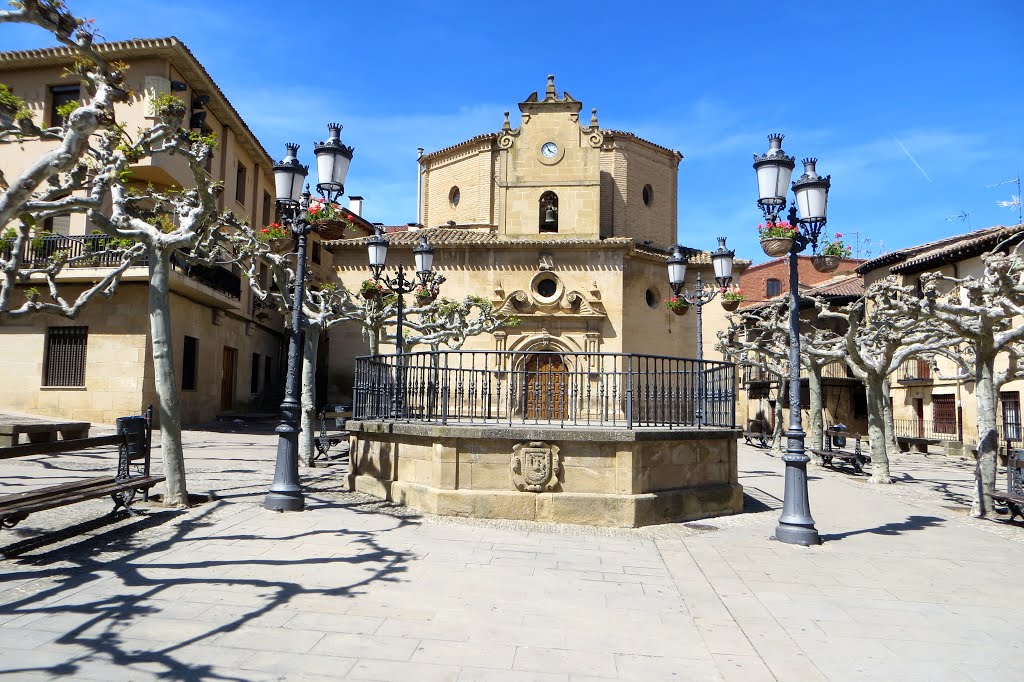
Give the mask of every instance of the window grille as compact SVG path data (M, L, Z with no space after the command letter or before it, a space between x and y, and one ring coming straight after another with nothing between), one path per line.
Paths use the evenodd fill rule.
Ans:
M1021 440L1021 422L1020 401L1019 392L1000 392L1000 399L1002 407L1004 434L1004 439L1008 441L1017 442Z
M957 422L955 404L955 397L952 395L931 395L934 426L934 431L937 433L952 434L957 432Z
M63 327L50 327L47 331L43 381L43 386L84 386L88 326L65 326Z
M766 282L766 297L771 298L780 295L781 291L781 282L777 279L768 279Z

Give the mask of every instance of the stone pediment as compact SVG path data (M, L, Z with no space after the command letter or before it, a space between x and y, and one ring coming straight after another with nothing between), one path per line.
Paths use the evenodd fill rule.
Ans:
M571 317L604 318L608 315L600 301L594 298L589 298L579 291L569 291L561 295L555 300L541 300L524 290L517 290L500 300L492 302L496 312L503 315L530 316L564 316Z

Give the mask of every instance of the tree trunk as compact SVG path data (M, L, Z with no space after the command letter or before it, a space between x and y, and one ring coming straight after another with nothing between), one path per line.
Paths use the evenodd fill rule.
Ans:
M883 396L882 396L884 412L883 413L883 421L885 432L885 442L888 453L895 455L901 453L896 439L894 418L889 401L889 397L891 394L891 385L888 378L882 383Z
M979 343L976 347L977 356L975 369L976 383L976 404L979 442L975 473L975 483L971 511L972 516L983 517L992 512L994 504L987 494L994 492L997 466L998 442L996 411L996 389L994 381L994 363L995 351Z
M158 411L161 430L161 456L166 477L164 502L166 506L182 507L188 505L188 498L181 435L181 420L172 349L172 337L169 300L169 284L170 254L165 251L150 247L148 253L150 276L148 291L151 341L153 355L155 387L158 398Z
M816 365L808 370L809 392L809 420L810 440L809 449L816 449L820 450L824 448L823 431L822 368Z
M782 388L780 392L779 398L776 402L774 420L774 427L772 443L772 450L779 453L784 453L783 442L784 422L784 415L782 401Z
M868 428L871 447L872 467L871 483L892 483L886 446L884 421L885 401L882 377L872 377L865 382L867 398L868 418Z
M319 339L321 331L319 326L311 325L305 328L305 340L303 351L301 382L301 430L299 436L299 457L300 461L311 467L315 466L314 438L316 425L315 387Z

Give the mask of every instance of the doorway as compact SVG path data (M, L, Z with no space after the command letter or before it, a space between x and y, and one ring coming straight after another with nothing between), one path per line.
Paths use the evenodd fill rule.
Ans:
M566 367L561 355L554 353L533 355L526 363L524 389L525 406L524 415L526 419L547 420L560 420L565 417Z
M917 426L917 437L922 439L925 435L924 412L923 399L921 398L914 398L913 402Z
M225 346L223 347L220 408L222 410L229 410L233 408L235 396L235 377L237 362L237 349Z

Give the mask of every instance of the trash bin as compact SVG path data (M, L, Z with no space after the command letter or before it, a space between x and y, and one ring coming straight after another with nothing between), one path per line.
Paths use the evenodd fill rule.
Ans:
M838 435L832 437L833 446L837 448L843 448L847 445L847 440L845 436ZM837 423L832 428L833 431L846 431L847 427L841 423Z
M336 427L340 430L344 430L347 419L351 412L351 406L345 405L335 405L334 408L336 415L335 419Z

